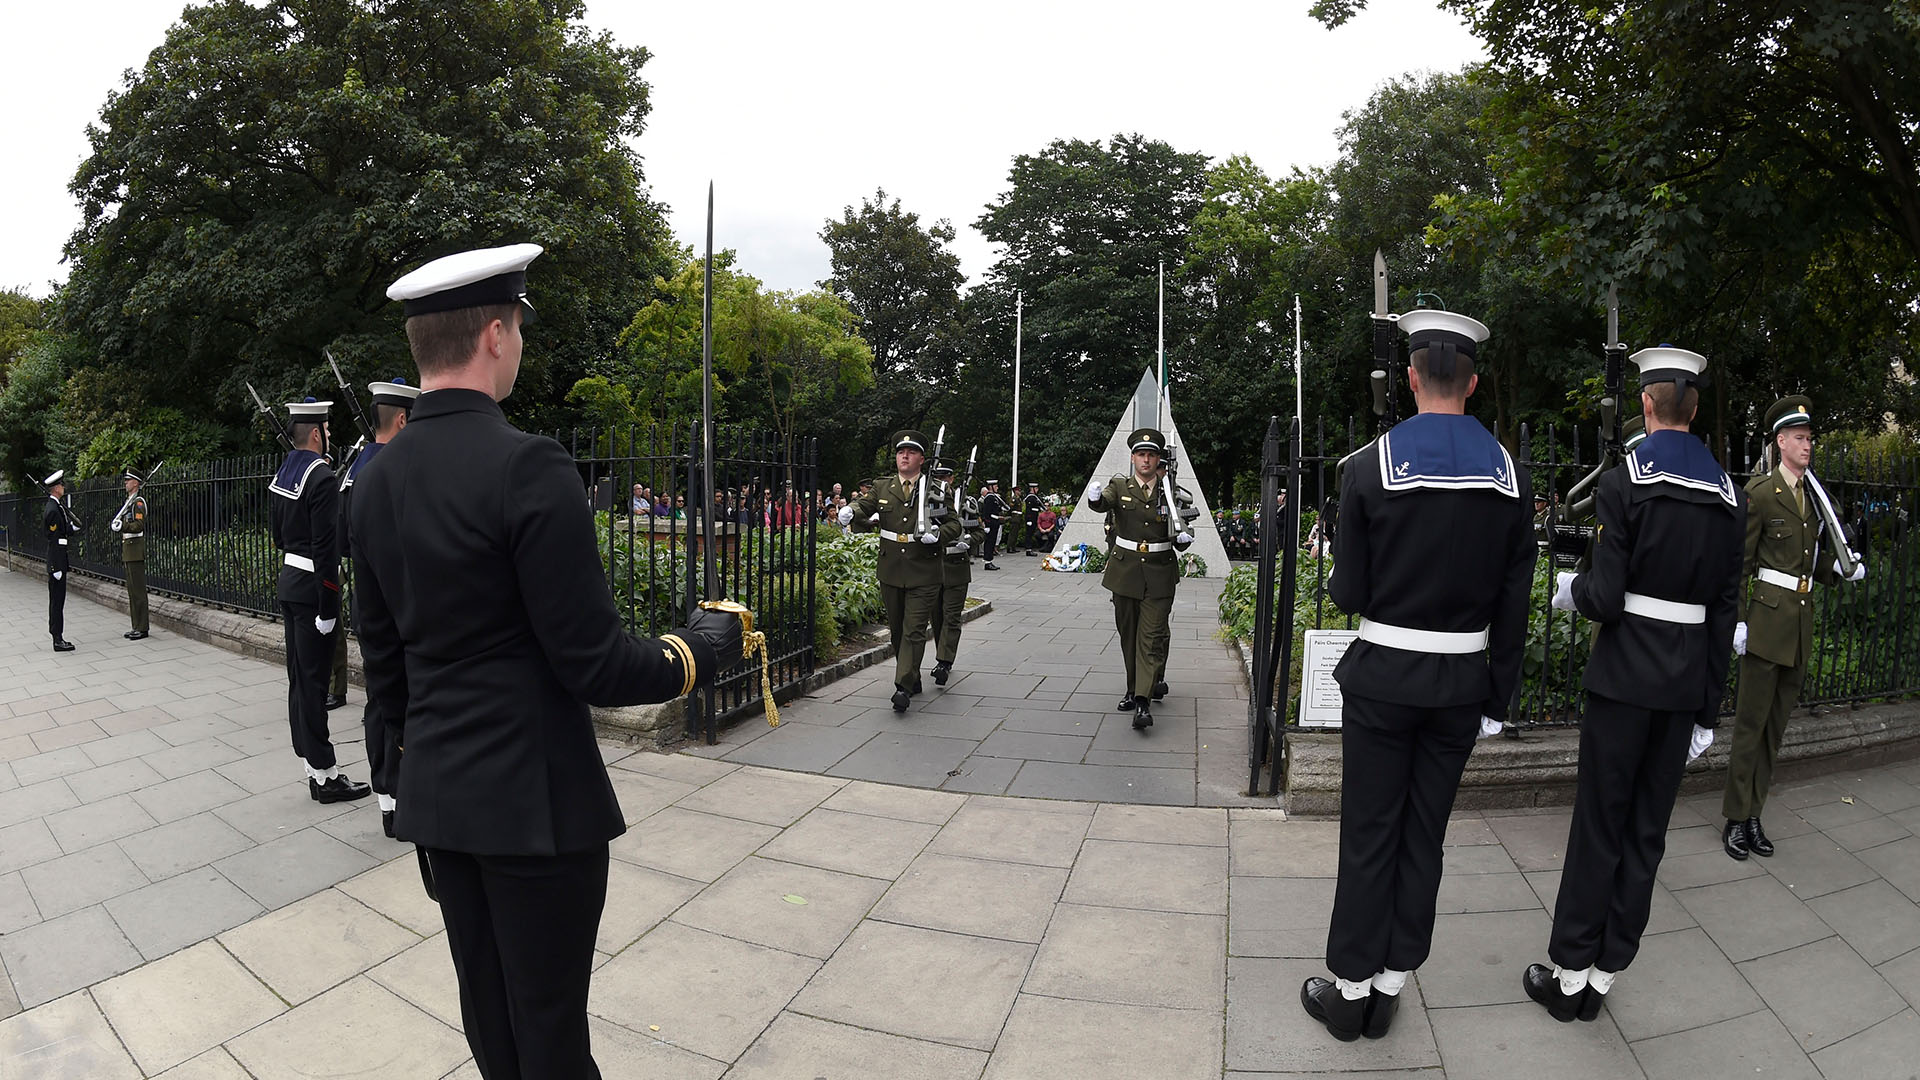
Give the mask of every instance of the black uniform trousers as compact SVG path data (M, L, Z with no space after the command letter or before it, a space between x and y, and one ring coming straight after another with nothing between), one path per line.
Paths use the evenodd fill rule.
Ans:
M1345 693L1342 714L1343 773L1338 877L1327 946L1327 966L1337 977L1358 982L1386 969L1412 971L1429 956L1442 866L1442 846L1457 787L1478 732L1480 704L1430 708L1398 705Z
M64 603L67 589L66 576L68 572L65 567L49 568L49 628L52 639L56 641L63 640L64 620Z
M1002 523L994 523L984 526L984 535L983 554L985 562L991 562L995 559L1000 539L1002 527Z
M1549 957L1558 967L1619 972L1635 958L1649 916L1656 871L1664 854L1665 836L1687 760L1696 713L1649 710L1589 693L1581 733L1576 798L1550 936Z
M597 1080L601 1075L591 1055L587 1003L594 949L608 884L609 848L603 843L583 851L549 856L490 856L426 849L456 971L467 1040L483 1080Z
M293 750L313 768L323 770L336 765L335 752L330 740L325 699L333 646L332 635L321 634L313 623L319 612L317 606L282 600L281 605L283 612L288 680L288 706Z

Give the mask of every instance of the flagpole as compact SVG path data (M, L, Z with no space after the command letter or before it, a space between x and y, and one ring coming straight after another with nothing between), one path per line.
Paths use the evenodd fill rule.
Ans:
M1017 496L1019 489L1019 451L1022 319L1023 293L1016 291L1016 325L1012 457L1010 489Z
M1295 371L1296 377L1296 422L1300 437L1304 442L1303 382L1303 358L1300 296L1296 293L1294 307L1296 339ZM1295 522L1292 537L1295 544L1300 542L1300 525L1303 518L1304 501L1301 497L1303 493L1296 491L1289 495L1293 507ZM1304 476L1296 469L1295 476Z
M1163 429L1169 424L1169 418L1166 414L1170 411L1170 390L1168 383L1165 355L1164 328L1164 261L1159 262L1157 302L1158 322L1157 354L1161 404L1161 414L1158 425Z
M713 430L712 397L712 333L713 225L714 185L710 180L702 306L702 356L703 372L702 395L702 475L704 491L699 493L704 500L700 517L703 523L704 561L706 599L718 599L715 545L714 512L714 478L715 440Z

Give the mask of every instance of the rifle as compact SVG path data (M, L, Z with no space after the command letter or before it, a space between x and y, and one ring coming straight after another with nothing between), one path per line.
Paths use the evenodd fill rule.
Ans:
M164 462L163 458L140 482L140 488L130 495L113 516L110 527L113 532L119 532L125 516L146 485L157 475Z
M1161 486L1163 507L1167 520L1168 538L1173 539L1198 517L1199 510L1191 505L1192 497L1177 485L1177 447L1170 444L1165 449L1161 459L1165 467L1165 474L1161 479ZM1186 499L1176 499L1176 493L1185 494Z
M1398 421L1392 374L1394 351L1394 316L1388 310L1388 278L1383 254L1376 248L1374 259L1374 308L1372 314L1374 368L1370 374L1373 410L1383 431L1392 428Z
M964 528L973 528L979 526L977 499L971 495L974 475L977 462L978 444L976 443L970 452L965 475L959 487L959 499L957 506L962 515L962 524ZM969 509L972 509L973 517L967 517Z
M266 417L274 433L285 449L290 450L295 448L290 430L270 408L249 381L245 384L257 407L260 414Z
M37 476L32 478L35 484L41 488L46 495L61 511L71 529L77 533L81 531L82 527L78 519L68 505L52 495L49 485L45 484Z
M347 381L330 352L323 348L323 353L334 373L340 389L349 407L356 424L362 435L362 444L377 437L373 426L362 409L354 390Z
M1625 397L1624 380L1625 346L1619 341L1617 288L1610 282L1607 297L1607 339L1603 347L1605 396L1600 400L1603 458L1596 467L1572 486L1564 499L1547 518L1549 545L1557 563L1566 564L1570 559L1575 569L1584 569L1590 558L1586 530L1574 521L1592 517L1597 492L1593 491L1600 477L1624 460L1622 403Z
M932 470L940 459L944 444L945 424L938 430L931 453L925 461L920 479L916 502L916 535L924 534L932 529L932 521L945 516L944 503L944 493L941 500L935 500L931 511L929 505L929 490L932 485Z

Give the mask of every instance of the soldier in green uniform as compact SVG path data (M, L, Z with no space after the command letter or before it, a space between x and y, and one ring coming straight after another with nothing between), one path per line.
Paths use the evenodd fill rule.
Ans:
M1749 853L1771 857L1775 848L1762 829L1761 816L1790 709L1797 703L1812 649L1813 611L1810 592L1815 585L1833 585L1841 575L1834 549L1846 540L1824 529L1820 503L1827 498L1810 469L1813 442L1810 397L1795 394L1774 403L1764 419L1779 464L1746 484L1749 501L1745 542L1745 576L1754 580L1740 591L1734 648L1741 658L1732 748L1723 800L1723 848L1732 859L1745 860ZM1851 581L1864 579L1866 566L1857 560Z
M136 471L129 469L123 472L123 483L128 499L120 515L111 522L112 529L120 534L122 543L121 554L128 592L131 629L122 636L130 640L141 640L149 636L148 601L144 569L147 508L144 498L140 493L144 480Z
M912 696L921 692L920 666L943 579L941 545L955 543L962 533L959 518L936 505L929 492L927 520L921 520L919 512L927 439L916 430L897 431L893 440L897 473L878 479L872 488L840 511L839 522L857 532L877 530L881 536L878 576L892 644L896 651L895 691L890 699L895 712L905 712Z
M1127 692L1118 705L1121 711L1134 711L1133 728L1142 729L1152 726L1151 702L1165 696L1164 670L1170 647L1169 621L1179 576L1178 555L1194 542L1185 520L1167 517L1168 498L1160 465L1167 440L1157 429L1139 428L1129 436L1132 465L1129 475L1090 481L1086 494L1090 509L1111 515L1113 527L1102 584L1111 592L1116 624L1126 668Z
M965 604L970 583L973 551L984 543L986 533L980 519L979 501L952 487L953 468L938 464L932 471L936 483L946 487L951 511L958 514L961 534L954 542L942 544L942 583L932 619L931 636L936 646L936 663L932 671L935 683L944 687L950 675L960 641Z

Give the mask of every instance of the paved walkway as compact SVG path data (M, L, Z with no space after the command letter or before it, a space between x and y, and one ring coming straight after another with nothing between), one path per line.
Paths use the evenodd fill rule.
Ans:
M1741 865L1718 853L1711 797L1678 807L1646 947L1598 1023L1558 1025L1520 994L1520 971L1543 954L1568 817L1562 812L1458 816L1451 826L1436 945L1388 1039L1338 1045L1298 1013L1298 982L1321 968L1338 824L1287 820L1274 809L1150 806L970 795L607 748L630 832L617 842L591 1006L597 1058L610 1078L1073 1080L1248 1080L1331 1072L1381 1077L1910 1077L1920 1052L1920 764L1878 769L1780 789L1768 817L1780 854ZM69 604L70 635L82 651L55 657L40 632L45 597L37 577L0 572L0 1001L0 1078L472 1078L444 936L409 856L379 836L371 807L321 808L308 801L286 748L279 670L163 634L138 645L119 640L121 617L79 600Z
M1115 709L1127 688L1109 598L1097 575L1043 572L1040 559L1013 553L999 559L999 573L976 569L970 594L992 600L993 610L964 630L953 679L943 689L925 676L925 691L903 715L891 711L892 661L863 670L783 709L780 729L758 721L736 724L716 747L691 750L733 762L950 791L1106 802L1224 806L1278 806L1275 798L1246 799L1247 685L1241 661L1218 637L1220 578L1183 581L1176 596L1167 679L1171 693L1154 707L1155 725L1144 732L1131 729L1132 715ZM930 647L922 668L929 674L934 662Z

